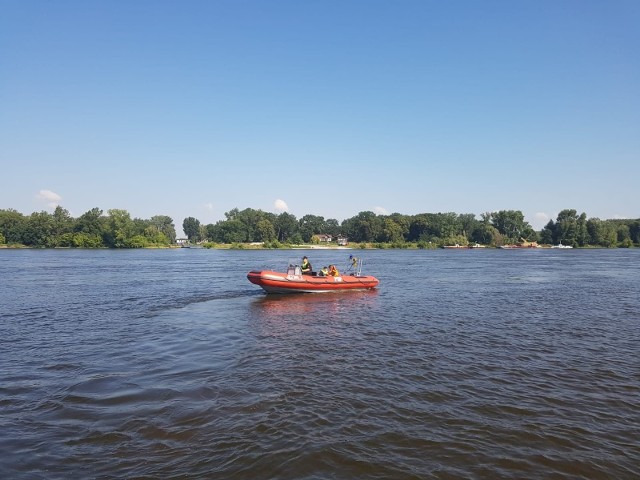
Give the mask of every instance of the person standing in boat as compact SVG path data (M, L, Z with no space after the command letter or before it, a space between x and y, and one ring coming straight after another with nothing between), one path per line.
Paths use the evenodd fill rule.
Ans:
M347 272L349 272L353 270L354 274L355 274L356 271L357 273L358 259L352 255L349 256L350 263L347 269Z
M312 266L307 257L308 256L303 256L302 261L301 270L303 275L312 275Z

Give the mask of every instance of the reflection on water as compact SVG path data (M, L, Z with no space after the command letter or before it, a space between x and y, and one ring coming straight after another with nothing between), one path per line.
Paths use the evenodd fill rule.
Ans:
M289 338L293 336L324 332L336 332L337 327L344 326L367 315L373 310L378 308L378 300L379 296L377 290L362 291L330 292L306 294L265 295L253 300L251 304L251 324L257 334L262 337L277 336Z
M0 252L0 277L13 281L0 283L0 454L0 478L396 478L637 478L640 461L640 375L638 365L640 338L640 250L544 252L464 251L367 251L367 272L381 279L380 287L371 291L312 294L268 295L246 281L246 271L282 261L287 252L184 251L42 251ZM331 252L313 252L315 264L330 263Z
M277 315L288 316L308 315L321 318L331 315L342 315L345 310L350 312L372 307L378 297L379 291L373 290L347 292L327 292L311 294L295 294L265 295L253 301L252 306L261 316L263 320Z

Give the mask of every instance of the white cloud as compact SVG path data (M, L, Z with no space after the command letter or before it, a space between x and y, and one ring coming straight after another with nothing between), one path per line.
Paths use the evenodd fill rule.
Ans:
M60 201L62 198L60 195L50 190L40 190L36 197L40 201L46 203L47 207L54 208L58 206Z
M275 200L274 205L275 209L281 212L285 212L288 211L289 208L285 201L280 199L276 199L278 200Z
M378 215L387 215L389 214L387 210L383 207L377 206L372 210Z
M205 209L213 213L214 207L213 203L207 203L203 205Z
M547 221L551 218L546 213L542 212L537 212L535 215L535 217L536 221L543 222L549 222Z
M536 230L540 230L547 224L551 217L547 214L543 212L537 212L534 216L534 221L533 221L531 226Z

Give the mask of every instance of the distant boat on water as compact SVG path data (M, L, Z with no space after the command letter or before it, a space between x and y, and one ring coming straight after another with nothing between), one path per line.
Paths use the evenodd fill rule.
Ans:
M551 246L551 248L556 249L570 249L574 247L568 245L564 245L560 242L558 243L560 244Z
M464 249L483 248L487 248L485 247L487 246L476 243L473 245L461 245L457 244L453 245L445 245L441 248L448 249Z

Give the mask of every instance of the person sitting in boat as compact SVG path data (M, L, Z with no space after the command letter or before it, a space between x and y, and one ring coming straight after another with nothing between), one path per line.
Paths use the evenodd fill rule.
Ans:
M340 275L338 269L334 266L336 265L330 265L329 268L329 275L332 276L337 277Z
M323 266L319 273L318 272L318 276L328 276L329 274L328 268L327 266Z
M302 260L301 270L303 275L312 275L312 266L307 257L305 255Z

